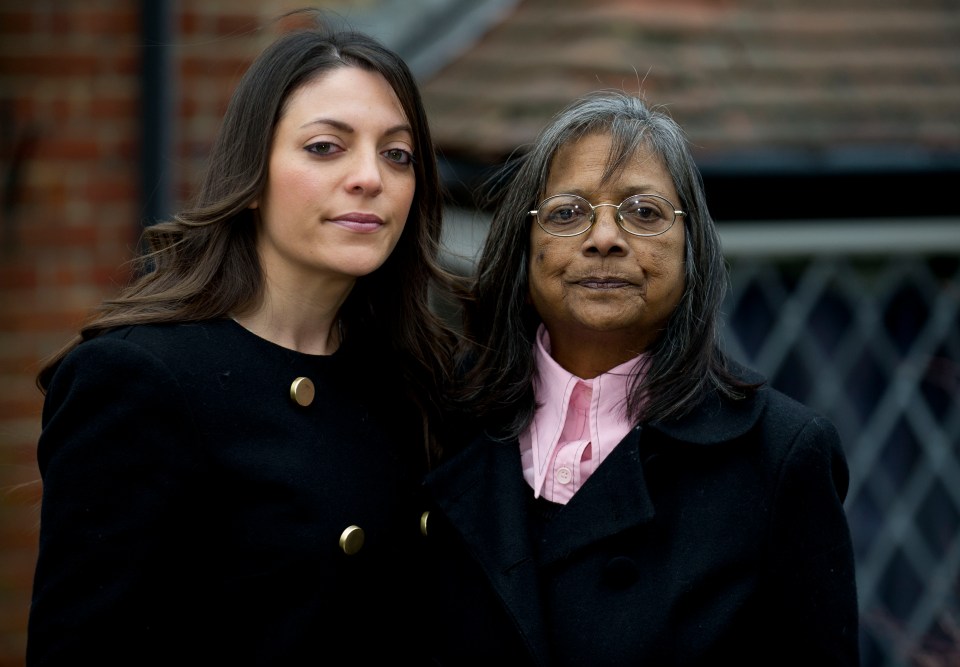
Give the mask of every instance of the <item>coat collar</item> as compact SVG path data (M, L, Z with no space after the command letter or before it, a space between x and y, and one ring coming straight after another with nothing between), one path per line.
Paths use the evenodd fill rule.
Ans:
M648 490L645 467L650 456L670 452L670 440L701 446L717 446L743 435L757 423L766 403L766 391L761 389L749 397L734 402L713 393L688 414L675 420L645 424L630 431L578 491L545 528L539 545L532 544L528 510L532 490L523 476L517 439L500 440L481 434L450 459L427 475L424 487L455 528L505 604L538 662L546 665L547 648L546 631L541 612L537 565L555 562L599 540L651 521L656 511ZM749 383L762 383L762 377L739 367L734 372Z
M715 445L735 439L743 435L757 423L766 405L766 391L761 388L751 395L742 399L734 400L725 398L715 391L710 392L697 406L693 411L675 420L651 422L646 426L673 439L697 445ZM762 385L765 380L763 376L734 362L730 362L732 372L743 381L749 384Z
M653 453L651 438L658 442L659 453L667 453L671 445L662 438L694 445L717 446L742 436L754 427L765 408L767 392L762 388L744 398L732 401L713 391L690 412L675 420L651 422L631 430L559 514L580 523L578 530L540 555L558 556L580 545L651 519L654 511L645 483L643 458ZM529 558L530 545L527 539L526 513L517 509L524 508L532 491L523 476L517 439L500 440L482 433L455 456L427 476L426 484L436 501L451 518L492 532L476 546L482 550L495 543L498 557L504 567L519 565ZM760 385L764 380L763 376L734 363L732 371L745 382ZM606 513L600 517L595 514L597 507L605 508ZM549 526L544 539L553 543Z

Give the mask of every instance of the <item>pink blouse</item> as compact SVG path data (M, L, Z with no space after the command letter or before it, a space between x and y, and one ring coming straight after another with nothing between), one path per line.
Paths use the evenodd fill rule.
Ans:
M626 397L632 370L646 358L640 355L592 379L584 380L563 369L550 355L550 339L542 323L537 333L535 349L537 371L534 381L534 390L538 406L532 422L519 438L524 477L533 489L535 497L543 497L555 503L566 504L610 452L634 426L625 415Z

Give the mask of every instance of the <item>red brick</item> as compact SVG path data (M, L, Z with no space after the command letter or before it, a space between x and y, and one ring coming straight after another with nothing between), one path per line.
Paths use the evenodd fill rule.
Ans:
M122 96L96 96L91 100L88 108L91 115L99 119L128 119L137 117L140 112L139 105L139 101L134 94Z
M20 289L25 288L31 288L37 286L37 280L36 267L32 265L16 264L0 264L0 289L6 289L11 287Z
M35 28L34 16L32 12L26 11L11 11L4 9L0 11L0 26L2 26L2 32L8 34L24 34L33 32Z
M100 57L78 52L76 53L59 53L36 55L6 57L0 64L0 74L35 77L47 77L55 79L73 76L93 76L99 71Z
M22 397L8 398L0 398L0 421L11 419L18 419L29 416L33 417L35 410L35 402L27 396Z
M114 179L98 179L91 182L83 189L83 193L90 202L97 203L116 201L135 201L139 193L139 184L129 179Z
M76 139L64 136L61 140L39 142L37 146L35 156L40 159L71 160L87 160L96 161L104 155L101 144L93 137L86 139Z
M216 35L230 36L251 34L261 27L263 21L259 16L252 14L243 14L238 12L237 14L224 14L215 16L213 22L213 27Z
M118 8L111 11L97 11L81 12L75 17L74 30L87 35L100 35L104 36L119 35L128 36L138 34L140 28L138 13L131 9L125 10Z
M218 56L220 57L186 57L179 63L179 70L181 78L190 79L195 78L202 79L223 80L225 77L234 81L238 80L250 63L250 58L244 57Z
M28 227L22 230L22 237L25 242L35 243L50 247L71 247L89 245L96 239L96 228L92 225L75 225L53 228L38 228Z

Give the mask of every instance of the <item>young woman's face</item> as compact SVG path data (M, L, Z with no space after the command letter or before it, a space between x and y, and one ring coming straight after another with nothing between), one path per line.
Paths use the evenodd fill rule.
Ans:
M382 266L401 236L414 196L416 183L412 160L414 136L395 92L380 74L349 66L330 70L292 93L275 131L269 160L267 185L253 207L259 208L260 226L257 245L268 284L307 285L318 279L350 283Z
M530 227L529 285L531 301L548 329L555 357L565 354L575 357L593 346L624 350L627 359L644 351L661 333L684 292L684 254L685 228L682 216L661 235L644 237L628 234L616 223L616 208L606 206L595 209L596 221L589 230L577 236L561 237L549 235L534 221ZM608 134L591 134L558 150L551 163L544 196L566 193L579 195L594 204L609 203L616 205L636 194L655 194L676 204L680 199L661 158L643 149L619 175L606 184L601 181L608 160L611 140Z

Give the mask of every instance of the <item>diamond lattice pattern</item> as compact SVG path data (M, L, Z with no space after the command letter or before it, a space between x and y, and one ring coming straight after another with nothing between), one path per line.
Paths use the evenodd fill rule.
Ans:
M960 265L960 258L954 257L902 257L870 259L833 256L796 259L730 258L731 286L725 309L724 345L731 353L766 374L772 385L831 418L841 433L851 468L851 484L846 503L857 560L862 626L863 667L889 667L918 664L941 666L960 664L960 585Z

